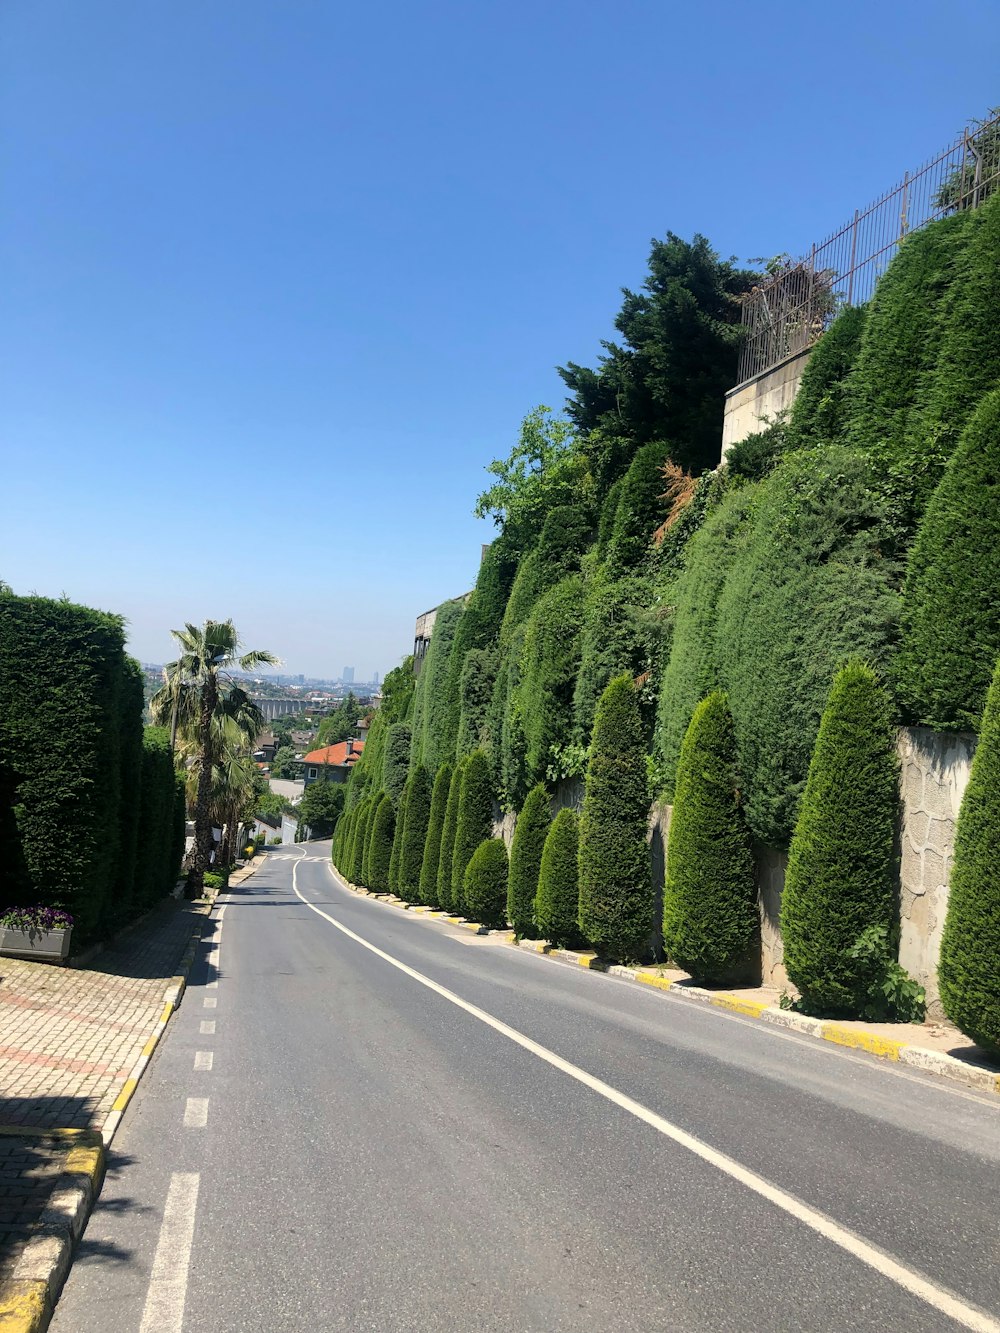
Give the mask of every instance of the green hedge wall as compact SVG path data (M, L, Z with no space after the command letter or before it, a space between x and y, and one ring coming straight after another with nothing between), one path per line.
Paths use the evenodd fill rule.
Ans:
M645 745L635 689L629 676L620 676L608 684L597 708L586 778L579 851L579 923L585 937L600 954L622 961L639 958L646 948L653 929L654 903L646 836L649 801Z
M1000 861L1000 668L989 691L969 781L959 815L945 924L938 972L942 1002L947 1016L970 1038L985 1049L1000 1055L1000 877L997 872Z
M399 892L399 874L403 840L407 815L407 802L408 790L405 785L397 805L397 815L389 867L389 891L395 894Z
M430 641L416 685L411 758L413 765L422 764L433 770L454 757L458 722L458 715L449 696L449 682L452 654L458 627L464 612L463 603L458 599L440 605L436 615Z
M437 892L439 905L444 909L454 911L458 908L452 889L452 876L453 856L457 827L462 778L464 762L456 765L453 771L449 786L442 832L438 871Z
M658 601L653 579L638 573L626 578L610 580L604 570L598 570L587 586L580 643L580 662L574 687L572 739L579 744L588 744L598 700L611 678L624 673L637 677L653 670L658 666L659 641L647 612ZM558 739L563 743L570 737L568 732Z
M542 853L551 820L548 792L540 782L532 789L516 822L511 847L508 883L507 916L518 938L534 937L534 906L537 893Z
M444 764L438 771L434 780L427 833L422 858L419 885L420 901L431 906L438 906L438 873L446 810L453 769L450 764Z
M464 912L463 888L465 871L477 847L492 834L493 793L489 764L483 751L476 751L467 759L462 767L457 819L452 858L452 904L455 910Z
M903 599L901 647L894 669L897 692L909 718L938 729L976 729L981 715L1000 646L1000 389L983 398L927 507L910 554Z
M382 782L382 786L396 805L400 802L409 771L412 736L410 725L398 721L390 727L387 737Z
M553 746L563 743L572 729L574 689L580 662L580 636L583 617L584 589L580 575L570 575L541 597L525 624L516 687L513 691L512 709L517 718L519 740L523 745L523 763L509 766L517 771L516 785L507 788L508 797L515 808L522 805L529 787L545 778Z
M662 469L668 458L669 446L659 441L652 441L642 446L633 457L618 493L614 519L605 560L610 578L618 578L641 565L651 553L653 533L663 520L667 509L664 500L665 482Z
M687 731L680 756L669 833L664 899L663 942L668 956L699 981L720 984L751 979L754 969L753 947L759 934L751 837L742 808L734 726L724 692L713 691L696 708Z
M424 850L430 817L432 792L431 781L427 771L422 765L413 769L408 780L408 790L406 798L406 821L400 848L399 874L398 881L401 896L412 902L423 902L420 886Z
M578 870L579 818L572 808L561 809L550 827L543 846L534 911L534 918L539 935L557 947L573 947L579 942L579 874Z
M462 894L467 917L489 928L503 927L507 895L508 861L506 849L502 839L491 838L481 842L472 855L464 873Z
M490 749L492 744L489 727L490 707L496 685L498 658L498 649L492 645L486 648L468 650L461 668L459 691L459 722L456 751L457 759L465 758L477 748Z
M169 745L169 731L164 727L146 727L142 735L141 770L137 827L137 856L134 903L137 912L148 910L161 897L172 891L179 875L183 848L183 803L181 807L181 838L179 847L176 832L179 788L183 799L183 787L176 777Z
M810 354L789 416L787 430L789 448L813 448L846 442L849 414L848 387L850 374L859 358L869 306L851 306L842 310Z
M396 822L396 813L394 805L389 795L384 792L378 802L373 828L371 847L369 855L369 888L374 892L385 893L389 892L389 872Z

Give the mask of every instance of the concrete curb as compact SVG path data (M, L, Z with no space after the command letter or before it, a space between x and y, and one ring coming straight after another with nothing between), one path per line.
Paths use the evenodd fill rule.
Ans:
M370 894L366 889L350 884L336 871L339 880L353 892L483 934L497 935L505 945L528 950L542 956L604 973L632 984L640 984L662 992L670 991L677 998L704 1004L768 1023L846 1048L860 1050L879 1058L906 1065L962 1084L977 1091L1000 1096L1000 1071L971 1065L953 1056L828 1020L817 1019L759 1001L749 1000L734 994L712 991L664 975L655 968L629 967L605 963L592 952L566 950L552 947L544 941L516 940L512 931L491 931L481 925L439 910L409 904L393 895Z

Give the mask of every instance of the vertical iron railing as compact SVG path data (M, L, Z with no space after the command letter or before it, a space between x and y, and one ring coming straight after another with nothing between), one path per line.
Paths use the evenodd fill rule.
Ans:
M1000 114L995 114L960 135L950 147L916 171L906 173L902 181L863 210L855 210L853 219L818 245L813 245L807 258L784 261L743 299L744 340L740 357L739 383L750 380L812 345L843 306L867 302L878 279L906 235L947 214L979 206L1000 186Z

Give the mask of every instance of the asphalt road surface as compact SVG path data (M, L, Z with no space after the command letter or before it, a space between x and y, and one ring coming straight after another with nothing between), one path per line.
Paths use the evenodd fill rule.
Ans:
M276 856L216 910L217 934L206 936L187 991L114 1141L109 1174L51 1325L55 1333L279 1333L291 1329L429 1333L433 1330L727 1330L1000 1330L1000 1101L803 1036L543 959L350 893L328 867L329 843L313 843Z

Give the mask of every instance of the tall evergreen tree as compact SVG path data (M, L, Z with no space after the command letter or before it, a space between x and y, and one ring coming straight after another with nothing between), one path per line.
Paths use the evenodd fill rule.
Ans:
M466 867L479 844L490 837L492 832L493 806L492 785L488 761L483 751L475 751L463 765L454 846L452 856L452 902L455 909L464 912L463 886Z
M579 817L573 808L562 808L552 823L544 843L534 910L535 921L539 934L557 947L573 947L578 943L580 932L578 921L579 909L579 872L578 867Z
M397 815L389 867L389 891L397 895L400 891L399 880L399 873L403 839L405 832L405 825L407 814L407 790L405 786L398 803Z
M369 862L369 888L375 893L387 893L389 889L389 873L396 821L396 812L392 801L388 794L383 794L378 802L374 823Z
M455 900L452 891L452 867L460 798L463 763L457 763L453 771L449 786L442 833L439 859L437 889L439 906L448 911L455 911L458 905Z
M411 902L422 902L420 887L421 871L430 815L432 790L429 774L422 764L411 771L406 798L406 821L400 848L399 873L399 893Z
M534 911L543 849L551 821L549 798L544 785L539 783L531 791L517 820L511 846L508 881L507 916L518 938L534 936Z
M435 777L432 795L429 821L421 867L419 884L421 901L431 906L439 906L438 887L438 873L444 824L452 771L451 764L444 764L439 769Z

